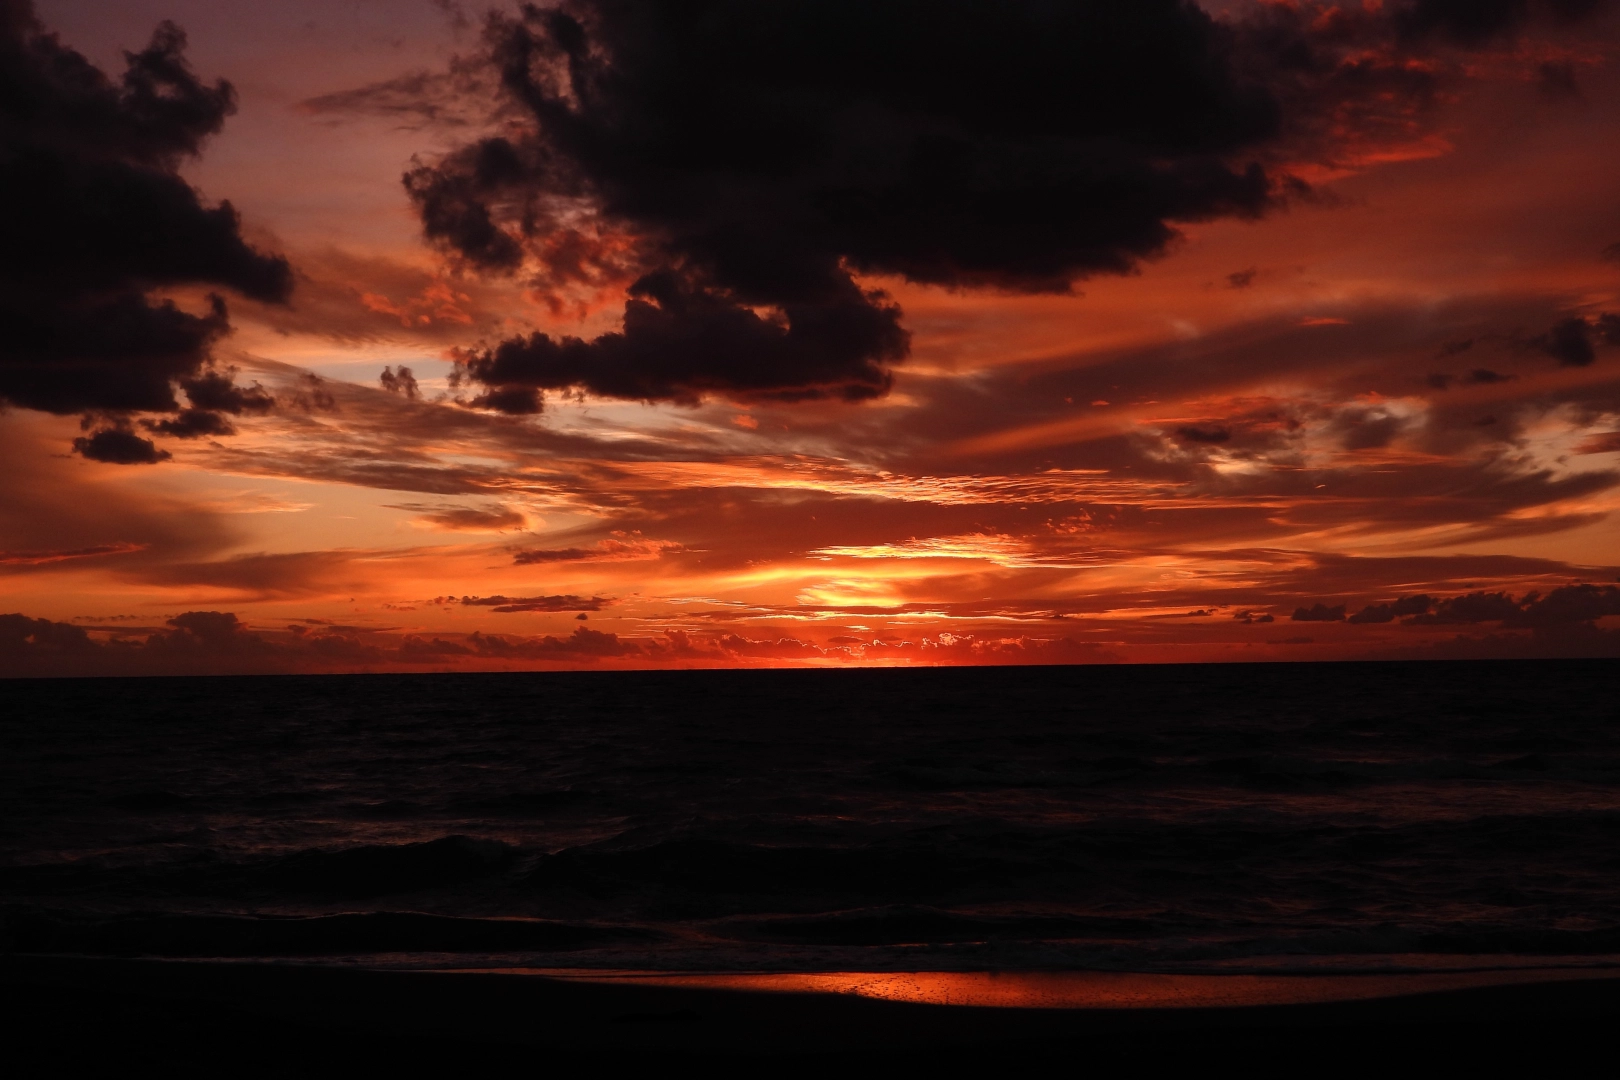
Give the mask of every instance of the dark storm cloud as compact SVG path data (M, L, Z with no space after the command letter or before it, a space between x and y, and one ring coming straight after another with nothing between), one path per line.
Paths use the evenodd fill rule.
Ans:
M1563 366L1588 366L1595 360L1596 354L1592 339L1590 326L1584 318L1572 317L1557 322L1547 333L1535 339L1536 346L1559 361Z
M851 272L899 275L917 283L1026 292L1062 292L1084 275L1125 272L1175 239L1174 222L1257 215L1276 205L1280 184L1250 154L1279 131L1279 102L1240 70L1234 31L1180 0L1117 4L807 2L763 5L731 0L652 6L604 0L493 17L486 36L506 94L531 121L529 129L479 141L405 178L428 237L469 263L493 271L531 270L547 286L631 280L625 331L589 341L536 335L465 356L465 373L491 390L478 404L520 413L538 407L535 391L573 388L624 398L690 400L710 391L757 397L865 397L882 393L909 344L894 304L853 284Z
M1291 621L1328 622L1345 621L1346 606L1342 604L1330 607L1319 602L1309 608L1300 607L1295 610L1291 616Z
M1531 344L1556 359L1564 366L1585 367L1593 363L1597 356L1596 347L1599 343L1611 346L1620 345L1620 315L1604 313L1591 320L1578 316L1571 316L1559 321L1545 333L1531 340Z
M198 284L226 287L262 301L282 301L291 289L291 274L285 261L256 251L241 238L237 214L228 202L209 207L176 171L234 111L234 90L223 80L208 86L193 74L183 56L185 35L169 22L160 26L144 51L126 54L126 70L116 82L42 28L26 0L0 0L0 182L5 193L0 219L0 397L25 407L61 414L79 412L119 416L138 411L176 411L174 383L220 378L205 370L213 342L229 330L225 302L214 296L203 314L148 296L156 288ZM82 452L100 461L156 461L153 446L115 424L80 442ZM183 431L200 427L200 420L176 421ZM195 408L222 408L192 397ZM221 394L210 383L201 394Z
M1417 0L1380 6L1265 5L1221 21L1186 0L1068 3L949 0L632 3L628 0L566 0L489 18L485 52L506 103L504 130L409 171L404 181L429 239L475 269L522 274L560 304L570 291L629 290L624 330L591 340L537 334L462 353L460 375L483 387L471 403L515 415L540 411L545 390L686 403L711 393L752 399L864 398L883 394L910 344L897 307L881 293L857 287L852 274L888 275L950 288L1062 293L1087 275L1125 273L1168 249L1183 222L1260 216L1306 188L1277 168L1279 160L1335 160L1351 145L1406 128L1441 86L1433 49L1487 45L1541 18L1569 22L1603 6L1589 0ZM394 86L325 107L398 110L413 94ZM1248 285L1253 272L1240 270L1227 284Z

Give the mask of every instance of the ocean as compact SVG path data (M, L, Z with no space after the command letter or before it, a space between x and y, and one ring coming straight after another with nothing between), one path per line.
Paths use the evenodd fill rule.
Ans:
M985 971L1346 972L1609 966L1620 953L1620 710L1614 661L641 672L6 681L0 687L0 934L13 953L252 959L389 968L687 972Z

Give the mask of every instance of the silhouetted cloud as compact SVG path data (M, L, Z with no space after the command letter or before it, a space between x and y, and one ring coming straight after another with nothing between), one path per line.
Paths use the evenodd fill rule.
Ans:
M910 348L898 307L883 293L855 286L852 271L956 288L1062 293L1087 275L1122 273L1165 251L1183 222L1262 215L1304 189L1278 162L1343 159L1343 144L1409 129L1442 80L1435 50L1489 45L1539 19L1565 23L1597 13L1598 0L1412 0L1384 5L1266 4L1218 19L1184 0L1076 4L823 0L770 4L709 0L674 8L615 0L567 0L489 16L480 64L459 59L445 76L417 74L305 103L314 112L436 116L478 70L495 73L503 129L410 170L404 180L428 238L474 269L525 276L561 311L573 298L626 292L624 329L591 339L536 333L461 352L460 376L477 386L469 404L518 415L541 411L545 391L691 403L706 395L791 400L880 396ZM1253 282L1253 268L1227 276L1234 289Z
M1591 320L1576 315L1561 320L1545 333L1532 339L1532 344L1557 360L1564 366L1584 367L1590 365L1596 358L1596 344L1620 345L1620 315L1604 313Z
M399 394L410 400L420 399L420 390L413 372L409 367L401 365L396 372L386 365L378 381L381 388L395 394Z
M574 595L559 595L528 597L510 597L495 595L486 597L464 596L459 599L460 605L489 607L500 613L535 612L597 611L614 603L612 599L596 596L586 598ZM452 598L436 598L435 603L448 601Z
M486 532L522 529L529 523L526 516L519 511L499 505L485 507L439 506L420 504L391 504L389 508L416 512L420 514L416 521L432 528L449 531Z
M487 112L488 89L484 84L483 72L477 65L453 62L447 72L414 71L352 89L317 96L300 102L299 110L311 116L328 118L359 114L385 118L398 128L409 130L432 128L465 128L480 124Z
M1550 101L1563 101L1581 98L1581 91L1573 63L1568 62L1546 61L1537 66L1537 87L1542 96Z
M580 625L568 637L562 639L549 635L537 638L509 638L475 632L467 637L467 642L476 655L500 659L523 660L540 660L587 657L616 657L641 652L637 644L621 641L615 633L595 631Z
M1401 616L1426 614L1435 601L1425 594L1397 599L1393 603L1370 605L1346 619L1351 624L1378 624L1389 623Z
M1181 438L1190 442L1215 445L1225 443L1231 440L1233 434L1229 428L1220 426L1184 426L1176 429L1176 434Z
M1590 327L1585 318L1571 317L1558 322L1545 334L1535 339L1535 344L1545 352L1566 366L1588 366L1594 361L1596 355L1591 336Z
M1181 223L1260 216L1307 190L1277 162L1341 159L1344 144L1408 129L1440 84L1433 49L1488 44L1540 17L1568 21L1595 13L1596 0L1419 0L1382 6L1264 5L1221 20L1182 0L1048 4L1032 0L700 2L675 7L618 0L568 0L489 16L484 53L506 103L502 130L412 169L404 180L428 238L468 266L527 277L561 309L568 295L626 292L624 329L591 339L536 333L461 352L459 375L478 387L469 403L515 415L540 411L545 390L688 403L710 394L756 399L867 398L884 393L910 346L899 308L881 292L857 286L852 274L887 275L952 288L1061 293L1088 275L1124 273L1167 250ZM321 100L319 109L438 113L445 84L416 76ZM1252 283L1253 269L1228 275L1232 288Z
M205 369L213 342L229 330L224 301L214 296L199 314L147 295L155 288L194 284L222 286L263 301L282 301L293 280L285 260L258 252L242 239L236 212L228 202L209 207L176 170L234 110L234 91L224 80L209 86L197 79L183 57L185 35L170 22L161 25L144 51L126 54L126 70L116 82L41 27L25 0L5 0L0 5L0 126L6 147L0 166L5 195L0 222L0 395L15 405L56 413L91 412L101 415L176 411L174 384L202 381L201 397L220 396L206 380L221 378ZM167 456L117 425L75 444L95 461L153 462ZM199 433L208 423L195 417L176 420L174 434ZM220 409L191 395L195 409Z
M1369 605L1346 620L1354 624L1386 624L1405 616L1405 625L1426 626L1499 623L1508 628L1529 628L1571 625L1620 614L1620 587L1581 584L1556 587L1549 592L1531 591L1518 600L1505 591L1477 591L1450 597L1437 598L1426 595L1407 596L1389 603ZM1343 616L1344 606L1329 608L1319 602L1311 609L1299 608L1293 617L1299 621L1335 621Z
M621 534L599 541L591 547L578 547L522 550L515 553L514 562L519 565L588 561L614 562L652 560L662 558L665 553L683 550L681 544L669 541L643 538L638 535Z
M148 430L185 439L212 436L227 436L235 433L235 427L220 414L199 409L184 409L175 418L154 422L148 421L144 423Z
M226 372L211 370L179 381L193 408L240 415L247 413L264 413L274 408L275 398L257 382L251 387L242 387L233 382L236 373L233 369Z
M53 549L0 551L0 565L12 565L35 566L88 558L96 558L112 555L126 554L142 550L144 545L122 542L67 549Z
M1389 5L1398 26L1409 35L1440 35L1458 44L1479 45L1519 28L1534 18L1541 17L1553 22L1572 23L1593 15L1611 6L1607 0L1406 0Z
M1601 618L1620 615L1620 589L1613 585L1603 586L1582 584L1557 588L1546 594L1530 593L1521 600L1518 612L1505 620L1508 626L1544 627L1594 621Z
M1240 71L1235 34L1193 5L1167 0L1131 4L859 3L848 0L765 5L719 0L681 9L604 0L492 16L486 39L507 96L533 123L466 146L405 178L429 237L474 266L505 272L527 267L548 287L632 281L624 331L591 341L536 335L463 356L465 374L492 389L477 403L507 411L532 411L536 398L512 391L576 388L607 396L687 401L708 392L789 398L873 396L888 388L887 368L908 352L897 308L880 293L856 287L849 272L897 274L917 283L1059 293L1087 274L1124 272L1166 248L1178 222L1260 214L1277 202L1280 181L1244 155L1279 131L1278 101Z
M94 431L90 436L74 438L73 449L88 459L113 464L155 464L168 459L172 456L168 451L158 449L152 440L143 438L123 427L110 427Z

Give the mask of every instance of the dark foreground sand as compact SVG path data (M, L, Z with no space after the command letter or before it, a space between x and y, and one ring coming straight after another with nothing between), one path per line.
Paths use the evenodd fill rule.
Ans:
M15 956L0 958L0 1031L9 1075L30 1076L93 1068L228 1076L450 1071L489 1067L531 1075L554 1067L609 1072L710 1064L728 1072L767 1066L774 1075L923 1068L948 1073L1008 1068L1150 1073L1169 1068L1241 1070L1248 1075L1363 1075L1376 1072L1561 1071L1609 1060L1620 1023L1620 978L1590 977L1301 1004L1222 1007L1037 1008L949 1006L831 993L769 992L648 980L585 981L505 974L377 971L306 966Z

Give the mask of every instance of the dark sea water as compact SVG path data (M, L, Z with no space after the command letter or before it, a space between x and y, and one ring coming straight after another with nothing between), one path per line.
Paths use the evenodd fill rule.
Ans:
M1620 945L1620 665L1597 662L522 674L38 681L0 682L0 902L7 948L25 952L291 958L404 966L737 970L1352 970L1613 962Z

